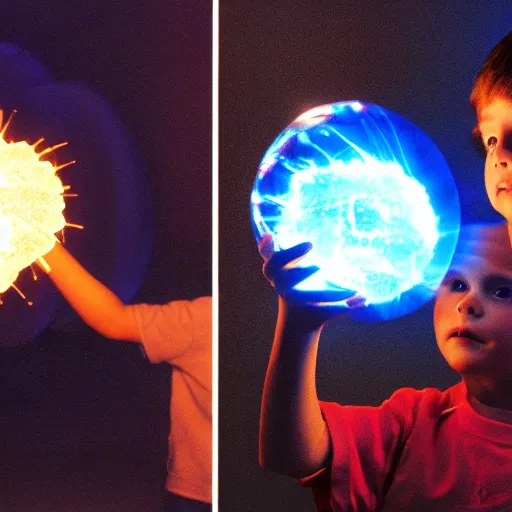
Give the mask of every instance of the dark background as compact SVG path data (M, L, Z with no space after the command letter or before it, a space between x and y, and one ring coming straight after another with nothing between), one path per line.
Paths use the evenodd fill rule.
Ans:
M142 286L134 300L154 303L211 294L211 3L197 0L156 2L114 2L70 0L63 2L3 2L0 19L0 40L18 44L43 62L56 81L80 81L109 102L129 132L140 161L147 172L154 213L152 253L142 279ZM159 510L163 493L167 447L170 368L166 365L152 365L144 359L137 345L108 341L79 323L68 332L50 327L20 347L0 350L0 511L142 511ZM19 297L10 290L3 299L15 309ZM109 239L97 241L108 254ZM69 235L80 238L80 231Z
M469 136L475 121L467 102L473 79L489 50L512 26L512 12L509 1L429 2L397 1L310 1L284 0L280 2L221 2L220 9L220 330L220 442L220 511L312 511L314 507L310 491L301 489L293 480L260 471L257 460L257 444L260 398L273 334L277 307L276 295L261 274L261 263L251 231L249 205L250 193L261 157L279 132L302 112L319 104L356 99L379 104L404 116L425 131L439 147L451 167L460 192L463 223L497 219L487 202L483 181L483 161L475 153ZM324 331L320 345L317 378L319 398L349 404L378 404L399 387L449 386L458 379L438 353L432 329L432 309L430 305L415 313L385 324L336 323Z

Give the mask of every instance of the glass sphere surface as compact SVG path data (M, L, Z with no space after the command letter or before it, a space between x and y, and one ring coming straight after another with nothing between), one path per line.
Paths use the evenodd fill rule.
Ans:
M432 141L416 126L397 114L377 105L351 101L317 107L301 115L282 132L263 156L251 195L251 210L254 233L258 243L266 233L272 234L275 250L286 249L302 242L311 242L314 248L300 262L300 266L318 266L320 270L295 286L295 290L320 291L350 289L365 297L367 306L357 315L364 320L382 320L404 315L417 308L431 298L444 275L453 256L460 225L460 211L457 189L445 159Z

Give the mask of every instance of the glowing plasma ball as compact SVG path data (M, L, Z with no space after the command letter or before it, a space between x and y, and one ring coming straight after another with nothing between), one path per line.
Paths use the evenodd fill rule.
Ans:
M254 232L258 243L265 233L272 234L276 250L285 249L306 241L313 243L313 249L301 262L301 266L317 265L320 270L296 286L296 290L320 291L350 289L365 297L367 306L359 316L364 320L388 319L405 314L417 308L432 296L448 267L456 245L460 223L458 194L450 171L442 155L432 141L414 125L395 113L375 105L352 101L321 106L304 113L285 129L267 151L262 159L251 196L251 209Z
M36 153L36 147L41 144L43 138L31 145L25 141L7 142L4 137L10 119L0 131L0 293L4 292L13 285L20 271L40 258L52 248L56 240L55 233L62 230L67 225L63 213L65 206L64 199L66 188L55 172L72 162L56 167L46 160L41 160L42 156L66 143L60 144ZM0 125L2 116L0 110Z

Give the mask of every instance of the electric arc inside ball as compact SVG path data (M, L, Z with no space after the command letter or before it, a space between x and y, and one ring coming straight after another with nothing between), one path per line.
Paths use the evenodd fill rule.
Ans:
M251 208L254 233L258 242L267 232L273 236L275 250L288 248L305 241L313 243L313 249L301 262L301 266L315 265L321 268L318 272L296 286L297 290L336 290L342 288L353 290L364 297L374 315L387 319L405 314L418 307L431 297L445 273L455 249L460 223L460 212L457 190L447 163L436 146L419 128L395 113L376 105L353 101L326 105L312 109L300 116L283 131L269 148L262 159L251 196Z

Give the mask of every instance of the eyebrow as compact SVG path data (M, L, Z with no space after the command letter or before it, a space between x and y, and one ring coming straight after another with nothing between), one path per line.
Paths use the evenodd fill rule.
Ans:
M494 118L494 116L491 116L487 114L488 115L484 115L480 117L479 117L478 121L480 125L483 122L488 122L493 120Z
M498 274L491 274L484 276L483 283L496 282L501 282L506 284L510 284L512 287L512 276L508 275ZM455 277L459 277L462 279L466 279L465 272L460 268L456 267L452 267L445 273L444 280Z
M511 276L507 276L500 274L492 274L485 277L484 282L499 281L507 283L512 285L512 278Z
M446 273L443 279L443 281L449 278L456 277L456 276L461 277L465 276L464 275L461 269L460 269L456 267L451 267Z

